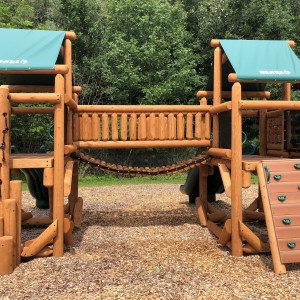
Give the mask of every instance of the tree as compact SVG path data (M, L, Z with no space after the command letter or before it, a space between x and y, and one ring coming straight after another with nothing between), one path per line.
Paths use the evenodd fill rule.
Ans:
M181 3L170 4L167 0L112 0L107 3L107 10L105 18L103 40L103 57L98 57L95 61L102 69L110 102L124 104L159 104L166 103L173 104L186 103L194 100L195 88L198 80L194 69L195 63L195 58L189 45L191 41L190 36L186 29L186 14Z

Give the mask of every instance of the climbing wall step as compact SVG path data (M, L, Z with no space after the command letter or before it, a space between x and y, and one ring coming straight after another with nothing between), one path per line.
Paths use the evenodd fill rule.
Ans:
M282 264L297 262L300 262L300 160L294 159L284 159L286 160L262 161L262 164L265 171L265 180L269 203L268 204L264 203L265 209L269 209L271 213L272 222L274 229L280 259Z

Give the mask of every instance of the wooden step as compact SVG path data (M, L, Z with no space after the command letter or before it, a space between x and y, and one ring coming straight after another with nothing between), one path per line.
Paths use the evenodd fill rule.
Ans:
M50 168L54 166L54 157L53 153L43 153L39 154L33 153L35 154L29 153L31 154L11 154L10 157L10 168L14 168L18 169L25 168Z

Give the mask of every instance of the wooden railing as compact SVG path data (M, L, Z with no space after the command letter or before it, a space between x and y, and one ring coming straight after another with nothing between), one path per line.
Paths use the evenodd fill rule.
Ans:
M73 116L73 141L78 148L133 148L156 147L205 147L210 146L210 119L209 110L210 106L206 105L168 106L164 105L150 106L88 106L78 105L76 113Z

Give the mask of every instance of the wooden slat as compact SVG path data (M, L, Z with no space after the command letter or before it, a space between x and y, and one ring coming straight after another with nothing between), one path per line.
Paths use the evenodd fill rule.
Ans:
M146 118L146 114L142 113L139 118L138 121L138 139L142 141L145 140L146 140L147 136L147 129Z
M197 113L195 116L195 138L197 139L201 139L201 113Z
M105 113L103 113L102 116L102 140L104 141L108 141L109 139L109 122L108 115Z
M112 135L112 139L113 141L117 141L119 140L118 133L118 117L116 113L113 113L111 116L111 125Z
M149 117L149 134L148 139L151 140L155 140L156 138L156 118L154 113L151 113Z
M130 116L129 130L130 132L130 139L131 141L135 141L137 138L137 117L135 113L132 113Z
M182 112L181 114L180 112L177 116L177 139L179 140L183 140L184 138L184 120Z
M176 120L175 117L173 113L169 113L171 114L168 114L168 139L170 140L174 140L176 137L176 122L175 124Z
M15 169L24 168L50 168L54 166L54 158L53 154L49 154L48 153L44 154L11 154L10 161L10 168L17 168Z
M186 138L189 140L193 139L193 117L192 113L188 113L187 115L186 128Z
M100 131L100 118L98 114L97 113L93 113L92 116L92 140L96 141L101 140Z
M122 141L126 141L127 140L128 132L128 117L126 113L123 113L121 116L121 139Z
M158 136L159 140L164 140L166 137L166 132L168 132L168 130L166 130L165 119L165 117L163 113L160 113L158 119L158 128L159 128L158 132Z

